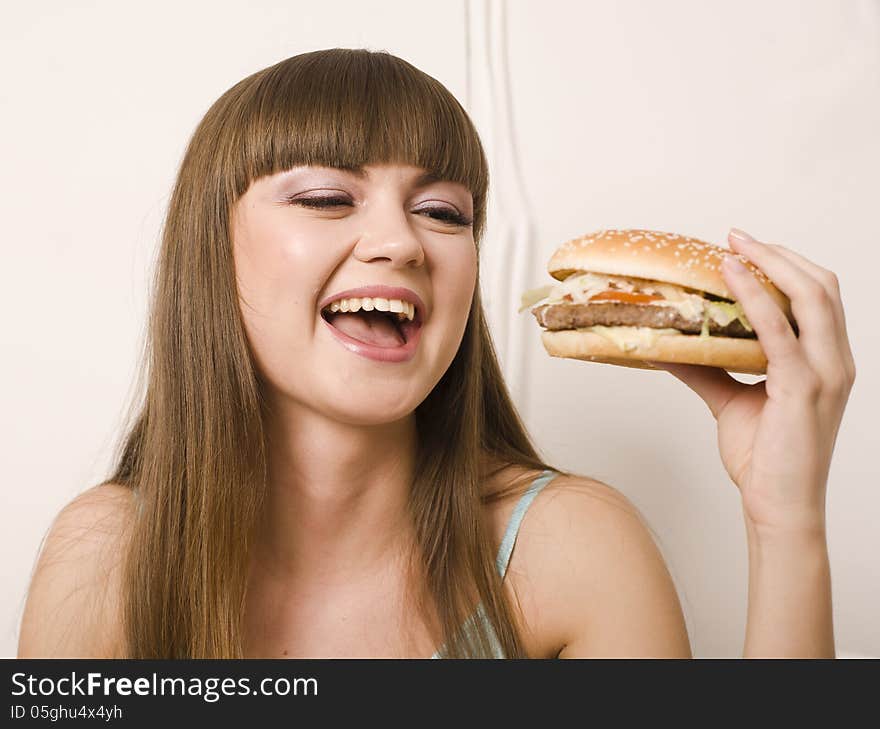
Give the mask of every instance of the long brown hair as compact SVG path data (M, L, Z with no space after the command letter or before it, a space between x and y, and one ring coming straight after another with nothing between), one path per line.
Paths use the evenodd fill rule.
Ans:
M474 238L479 248L486 217L488 167L476 129L456 98L435 79L388 52L337 48L296 55L238 81L210 107L189 141L169 203L153 285L141 379L148 365L145 393L132 409L110 481L130 487L137 505L127 546L122 593L122 615L126 656L134 658L241 658L250 555L267 488L266 399L241 318L231 249L230 210L255 179L306 163L346 168L384 162L413 164L465 185L474 195ZM445 374L416 410L418 449L410 505L423 581L416 603L422 611L435 607L446 657L490 657L490 633L479 623L472 632L459 630L480 599L506 657L525 657L516 616L495 569L495 543L483 520L484 505L522 484L488 493L487 480L511 463L534 471L551 469L538 455L506 390L483 312L478 275L468 320L459 350Z

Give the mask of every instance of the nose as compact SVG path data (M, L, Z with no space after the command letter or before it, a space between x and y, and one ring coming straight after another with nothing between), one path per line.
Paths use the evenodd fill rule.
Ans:
M409 213L398 204L386 203L379 204L378 200L364 217L364 227L359 237L354 253L356 257L365 262L377 259L388 259L395 267L418 266L424 262L424 250L420 239L412 224Z

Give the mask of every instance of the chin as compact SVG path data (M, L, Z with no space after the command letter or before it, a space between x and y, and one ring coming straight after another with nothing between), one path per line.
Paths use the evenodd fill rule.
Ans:
M366 426L392 423L413 415L417 407L428 396L428 391L414 392L389 379L381 383L371 383L367 386L348 388L344 394L337 392L328 414L336 420L350 424Z
M383 410L375 406L371 406L356 411L346 410L334 411L331 415L335 420L349 425L366 427L371 426L382 426L400 421L414 414L415 408L408 410L400 410L399 405L395 411Z

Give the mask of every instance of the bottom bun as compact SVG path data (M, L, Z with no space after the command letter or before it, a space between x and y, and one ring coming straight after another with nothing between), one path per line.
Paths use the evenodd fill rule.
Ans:
M685 334L659 335L651 342L642 342L628 351L623 351L614 341L586 329L542 330L542 343L550 356L576 359L646 369L657 369L644 360L718 367L733 372L749 374L766 374L767 359L757 339L712 336L708 338ZM610 331L624 333L633 327L608 327Z

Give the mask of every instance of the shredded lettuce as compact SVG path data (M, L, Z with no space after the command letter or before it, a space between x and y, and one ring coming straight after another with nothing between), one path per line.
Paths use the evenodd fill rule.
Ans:
M624 277L612 276L588 272L584 273L574 272L564 280L550 285L529 290L521 295L521 304L519 312L537 304L574 303L587 303L594 294L607 290L611 281L619 282L622 290L631 290L632 286L628 283Z
M739 319L743 326L748 331L753 331L739 302L732 303L712 301L706 301L706 307L708 312L712 319L722 326L725 326L735 319Z
M519 313L539 302L547 298L555 286L551 284L525 291L521 296L521 305L517 313Z

